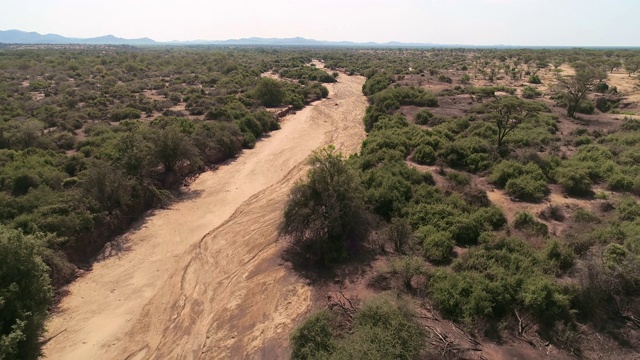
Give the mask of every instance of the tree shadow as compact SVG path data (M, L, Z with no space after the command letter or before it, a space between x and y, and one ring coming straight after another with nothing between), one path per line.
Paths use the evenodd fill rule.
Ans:
M375 250L368 246L361 245L356 248L351 248L349 252L349 257L343 262L336 264L327 264L310 254L315 254L306 247L289 241L287 245L281 254L281 259L291 265L292 270L299 276L306 280L311 285L316 286L320 286L353 280L360 277L371 269L371 264L376 256Z

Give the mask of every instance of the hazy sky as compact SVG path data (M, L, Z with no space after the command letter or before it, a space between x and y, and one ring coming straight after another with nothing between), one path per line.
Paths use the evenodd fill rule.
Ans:
M338 40L387 42L392 41L450 44L489 45L507 44L514 45L640 46L640 0L370 0L319 0L315 1L293 0L212 0L0 0L0 30L16 29L44 33L54 33L71 37L91 37L109 34L127 38L148 37L158 41L203 39L214 40L248 37L293 37L298 36L320 40Z

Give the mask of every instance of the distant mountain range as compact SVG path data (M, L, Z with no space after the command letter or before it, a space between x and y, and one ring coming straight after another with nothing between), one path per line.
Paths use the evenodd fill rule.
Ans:
M181 41L159 42L149 38L128 39L116 37L112 35L90 38L74 38L66 37L56 34L47 34L43 35L36 32L28 32L17 30L8 30L4 31L0 30L0 43L11 44L78 44L101 45L125 45L142 46L165 45L242 45L265 46L333 46L354 47L358 46L367 47L433 47L437 45L433 44L401 43L398 42L380 43L371 42L361 43L345 41L337 42L325 41L321 41L299 37L291 38L260 38L256 37L248 38L224 40L201 40Z
M80 44L103 45L150 45L159 44L150 38L130 39L120 38L110 35L92 38L70 38L55 34L47 34L43 35L36 32L28 32L17 30L0 31L0 43L15 44Z
M112 35L90 38L72 38L54 34L47 34L43 35L36 32L28 32L17 30L0 31L0 44L73 44L108 45L155 46L196 45L241 46L287 46L310 47L335 47L396 48L523 48L572 48L572 46L528 46L506 45L470 45L448 44L418 43L386 42L388 43L341 41L337 42L308 39L300 37L288 38L261 38L257 37L223 40L199 40L181 41L159 42L149 38L128 39L116 37ZM611 49L628 48L638 49L638 47L631 46L625 47L592 47L586 46L585 48Z

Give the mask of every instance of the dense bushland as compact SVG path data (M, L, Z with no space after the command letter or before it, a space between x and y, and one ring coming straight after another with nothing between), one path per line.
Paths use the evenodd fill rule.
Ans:
M459 323L470 332L500 341L509 336L531 343L532 334L572 355L583 356L583 347L591 348L581 337L589 333L607 338L623 347L638 338L631 329L639 323L634 315L640 287L640 249L633 240L639 238L640 206L636 197L639 193L638 158L640 121L625 118L618 127L606 131L581 129L561 133L561 123L579 113L594 113L596 104L609 112L619 101L593 101L592 91L615 95L603 81L602 71L610 59L621 59L628 63L632 74L636 52L572 50L571 51L466 51L462 50L356 52L323 55L328 67L358 73L368 78L362 90L371 102L363 119L367 135L360 152L343 163L354 171L353 180L359 182L358 199L373 216L374 235L361 233L356 242L387 261L372 279L371 287L408 295L430 311L432 305L443 317ZM362 343L348 335L344 337L344 326L331 310L314 315L292 334L294 358L334 358L340 345L347 338L356 350ZM492 184L511 198L515 208L527 209L529 205L520 203L553 201L549 193L561 191L568 197L593 205L591 209L551 203L538 212L512 211L509 223L501 208L491 203L486 192ZM434 94L424 89L436 82L438 88L460 77L460 85L453 84ZM568 62L577 72L576 76L562 76L560 66ZM395 348L381 340L366 349ZM459 113L460 104L467 101L463 115L439 115ZM567 109L566 115L551 107L554 103ZM543 80L542 74L551 73L555 81ZM443 104L454 107L440 112L436 107ZM536 85L544 82L549 90L541 91ZM346 335L358 332L349 326ZM479 79L493 85L477 85ZM417 353L405 358L419 358Z

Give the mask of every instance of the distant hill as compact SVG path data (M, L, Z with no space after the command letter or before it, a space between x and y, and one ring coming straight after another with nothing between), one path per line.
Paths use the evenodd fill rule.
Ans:
M158 44L157 42L149 38L129 39L120 38L110 35L92 38L70 38L55 34L47 34L43 35L36 32L28 32L17 30L0 31L0 43L15 44L81 44L104 45L108 44L119 45L151 45Z
M164 44L187 45L243 45L266 46L332 46L355 47L434 47L440 45L430 44L420 44L393 42L385 43L365 42L363 43L359 42L341 41L337 42L331 41L321 41L299 37L289 38L266 38L253 37L249 38L222 40L204 40L182 41L171 41Z
M517 48L528 48L532 49L543 48L571 48L571 46L529 46L507 45L471 45L449 44L415 43L389 42L385 43L338 41L320 41L301 37L287 38L261 38L257 37L223 40L198 40L180 41L158 42L150 38L128 39L116 37L112 35L90 38L70 38L55 34L47 34L43 35L36 32L28 32L17 30L0 31L0 44L74 44L152 46L156 45L165 46L190 45L233 46L287 46L310 47L354 47L377 48L490 48L494 49ZM583 48L604 49L637 49L638 47L587 47Z
M11 44L79 44L102 45L214 45L231 46L235 45L272 46L332 46L355 47L361 46L366 47L434 47L434 44L411 44L395 42L382 44L373 42L361 43L345 41L336 42L308 39L300 37L288 38L261 38L257 37L223 40L203 40L181 41L159 42L149 38L131 39L120 38L112 35L90 38L72 38L54 34L47 34L43 35L36 32L28 32L17 30L8 30L4 31L0 30L0 43Z

